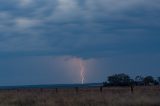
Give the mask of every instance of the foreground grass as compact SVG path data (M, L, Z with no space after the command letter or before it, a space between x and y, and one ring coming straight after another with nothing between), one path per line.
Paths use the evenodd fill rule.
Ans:
M130 89L131 88L123 88L117 87L119 88L107 88L103 89L103 92L101 93L98 88L86 89L79 89L79 90L78 94L74 89L59 89L57 93L56 90L52 89L40 89L20 90L6 90L0 91L0 106L160 106L160 88L158 87L136 87L133 94L131 94Z

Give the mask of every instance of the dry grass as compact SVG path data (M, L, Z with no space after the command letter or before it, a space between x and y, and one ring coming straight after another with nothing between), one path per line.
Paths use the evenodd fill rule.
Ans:
M134 94L131 94L130 89L131 88L122 88L118 87L120 88L107 88L103 89L103 92L101 93L98 88L86 89L79 89L79 93L76 93L75 89L59 89L57 94L55 90L56 89L46 89L40 90L40 89L20 90L6 90L0 91L0 106L160 106L160 87L136 87L134 91Z

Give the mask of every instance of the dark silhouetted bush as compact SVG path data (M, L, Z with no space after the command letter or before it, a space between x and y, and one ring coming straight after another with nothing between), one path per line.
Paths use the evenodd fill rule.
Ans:
M146 85L153 85L155 81L153 77L151 76L146 76L143 81L145 84Z
M144 81L143 83L144 78L143 77L138 75L139 76L136 76L134 81L135 85L139 86L144 85Z
M114 86L129 86L131 84L131 80L129 76L123 73L121 74L116 74L108 77L108 79L109 85Z
M123 74L116 74L109 76L108 75L108 80L104 82L103 81L103 86L137 86L152 85L159 85L160 83L160 77L158 77L156 81L154 78L155 77L149 76L144 77L140 76L136 76L134 80L130 78L130 76L126 74L122 73Z

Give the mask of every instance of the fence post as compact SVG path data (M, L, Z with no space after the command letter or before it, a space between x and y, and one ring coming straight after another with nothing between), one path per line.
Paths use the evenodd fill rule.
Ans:
M58 93L58 88L56 88L56 93Z
M100 92L102 93L103 89L102 85L100 88Z
M133 85L129 86L131 87L131 93L134 93L134 89Z
M40 92L43 92L43 88L40 88Z
M79 91L79 88L77 87L75 87L76 93L80 92Z

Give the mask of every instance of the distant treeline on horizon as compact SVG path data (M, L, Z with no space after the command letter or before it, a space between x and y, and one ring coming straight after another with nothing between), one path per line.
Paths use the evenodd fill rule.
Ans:
M123 73L119 74L115 74L110 76L108 76L107 81L106 81L102 84L105 86L128 86L132 85L139 86L144 86L142 85L147 86L156 85L160 85L160 77L155 78L152 76L147 76L143 77L139 75L137 76L133 79L128 75Z

